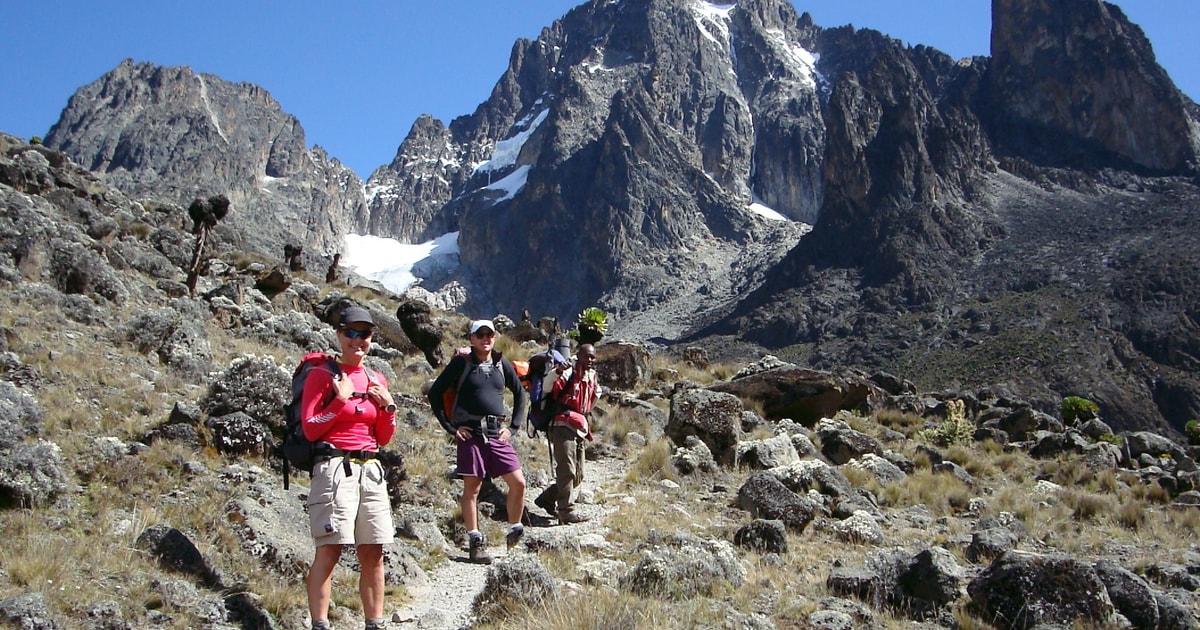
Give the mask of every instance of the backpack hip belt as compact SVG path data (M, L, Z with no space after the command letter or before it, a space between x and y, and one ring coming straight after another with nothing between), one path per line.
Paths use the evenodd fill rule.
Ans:
M464 418L465 422L459 422L455 427L469 427L474 435L481 435L487 444L489 431L493 431L498 434L507 416L499 415L487 415L459 414L459 418Z
M377 459L378 455L377 451L365 450L344 450L334 448L327 457L323 455L320 460L331 459L338 457L345 457L350 459L365 460Z
M347 478L353 474L351 466L351 461L361 464L378 459L378 452L369 450L347 450L332 448L321 453L316 459L317 463L323 462L341 457L344 471Z

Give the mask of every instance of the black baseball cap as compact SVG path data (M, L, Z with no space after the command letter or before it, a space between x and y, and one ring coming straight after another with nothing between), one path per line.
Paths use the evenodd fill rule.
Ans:
M340 328L345 328L351 324L360 323L366 323L373 327L376 326L369 311L361 307L355 306L351 306L344 309L339 316L338 324Z

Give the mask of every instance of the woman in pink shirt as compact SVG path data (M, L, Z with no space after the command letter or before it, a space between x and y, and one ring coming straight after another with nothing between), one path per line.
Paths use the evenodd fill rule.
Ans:
M383 376L361 364L369 351L375 325L368 310L355 306L344 309L336 320L341 355L338 361L339 375L326 370L313 370L305 382L302 399L303 430L308 440L331 443L333 452L314 466L307 507L316 550L306 583L313 630L327 630L332 575L344 545L355 545L361 570L359 584L367 630L383 627L384 580L383 545L393 542L394 528L383 468L377 457L378 449L389 442L395 433L395 405Z

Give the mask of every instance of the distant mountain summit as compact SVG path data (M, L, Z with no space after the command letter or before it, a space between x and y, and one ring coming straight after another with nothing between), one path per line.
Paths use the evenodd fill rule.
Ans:
M307 148L303 128L295 117L285 113L265 89L248 83L230 83L212 75L198 74L186 67L166 67L126 60L96 81L77 90L44 140L47 146L62 151L132 197L151 197L186 206L193 198L225 193L231 199L233 210L228 219L228 237L246 248L280 257L285 243L305 246L311 255L341 250L343 233L364 230L368 220L360 178L318 147Z
M416 120L391 162L376 169L365 184L317 148L306 149L301 128L262 89L173 68L127 62L74 96L46 141L134 196L190 197L229 191L235 209L232 238L276 257L288 241L333 251L348 230L415 242L458 231L460 269L424 279L429 291L451 282L462 310L478 314L529 312L569 319L588 305L609 311L613 337L778 355L811 366L849 365L896 371L927 387L948 382L1010 389L1052 411L1064 394L1092 397L1116 427L1173 427L1200 416L1200 243L1192 230L1197 204L1198 109L1156 64L1150 43L1116 6L1096 0L993 0L992 56L957 60L929 47L905 45L876 31L820 27L785 0L743 0L729 5L683 0L594 0L575 8L532 40L518 40L490 97L473 112L446 124L426 115Z
M1064 166L1111 166L1151 173L1189 173L1195 170L1200 153L1199 110L1177 87L1156 61L1151 45L1137 25L1130 23L1118 6L1095 0L997 0L993 2L992 59L986 85L986 116L998 152L1018 154L1043 163Z
M825 155L824 202L815 228L727 318L692 335L692 341L716 335L749 341L818 366L852 364L923 375L921 383L988 383L1041 398L1049 411L1067 393L1101 400L1114 426L1181 425L1200 414L1200 334L1192 305L1200 303L1200 241L1179 229L1195 220L1197 204L1197 110L1157 65L1148 42L1116 7L1096 0L996 0L993 4L993 56L955 62L935 51L856 33L826 32L818 48L833 88L824 119L830 139ZM825 66L834 50L855 62Z

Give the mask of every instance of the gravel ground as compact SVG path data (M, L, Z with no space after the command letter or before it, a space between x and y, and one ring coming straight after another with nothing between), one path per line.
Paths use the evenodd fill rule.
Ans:
M467 563L465 552L450 556L430 572L428 586L410 591L413 597L412 603L396 611L390 619L400 628L418 628L424 630L459 630L471 627L474 621L473 602L486 585L488 566ZM593 497L624 474L624 461L612 458L603 458L597 461L587 461L584 470L584 482L580 489L576 510L592 518L587 522L563 526L556 525L538 508L533 506L532 501L542 489L531 486L527 493L527 512L531 525L526 526L525 544L542 546L548 543L554 546L563 545L566 538L599 540L605 533L604 518L616 508L591 503ZM501 539L501 544L487 549L494 559L499 559L510 553L525 553L523 546L507 551Z

